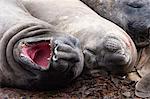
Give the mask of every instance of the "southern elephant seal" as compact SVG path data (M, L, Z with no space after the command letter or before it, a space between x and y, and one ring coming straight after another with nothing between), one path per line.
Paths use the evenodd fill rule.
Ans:
M80 0L82 1L90 7L101 16L104 17L109 20L115 23L124 29L131 37L135 43L136 46L139 47L144 47L150 44L150 0Z
M127 31L127 32L132 38L136 44L138 50L138 55L139 59L137 61L137 66L135 66L135 67L137 71L138 75L136 75L134 74L132 78L129 76L130 78L135 80L136 78L139 82L136 85L136 95L142 97L150 97L150 44L149 46L150 40L150 0L80 0L82 1L90 7L100 15L115 23Z
M109 21L101 17L80 1L78 0L43 0L22 0L26 8L31 14L32 15L37 18L45 21L56 26L57 27L62 31L67 32L75 36L76 37L80 40L82 49L85 57L84 56L85 62L85 66L92 70L95 69L105 68L109 71L115 74L123 74L130 71L133 67L135 63L137 56L136 49L134 44L128 35L120 28L116 25Z
M19 0L0 0L0 7L1 5L0 14L0 43L1 47L0 48L0 86L9 86L27 89L40 88L51 88L54 86L56 87L66 85L75 78L81 73L84 65L83 54L80 47L78 39L72 36L69 36L69 34L65 34L57 31L53 26L32 16L28 12L23 5Z

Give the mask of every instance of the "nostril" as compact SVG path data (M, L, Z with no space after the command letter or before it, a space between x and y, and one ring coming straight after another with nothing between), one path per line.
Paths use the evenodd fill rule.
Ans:
M121 42L118 40L114 38L111 38L107 40L104 42L104 47L108 50L112 52L115 52L121 49Z

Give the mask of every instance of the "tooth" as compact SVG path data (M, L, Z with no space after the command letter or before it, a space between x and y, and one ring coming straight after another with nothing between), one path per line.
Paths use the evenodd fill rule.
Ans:
M125 76L121 77L124 79L127 77Z
M50 44L52 44L53 38L50 38Z
M57 52L58 46L56 46L54 50L54 54L57 54L58 50Z
M50 59L51 58L47 58L48 62Z
M23 45L28 46L30 45L26 42L24 42Z
M53 58L52 56L53 61L57 61L58 59L59 58L54 55Z
M55 40L54 42L57 47L60 43L58 40Z
M25 57L25 55L21 53L20 55L21 57Z
M27 42L23 42L21 45L21 47L29 46Z
M23 44L22 43L21 47L25 47L27 45Z

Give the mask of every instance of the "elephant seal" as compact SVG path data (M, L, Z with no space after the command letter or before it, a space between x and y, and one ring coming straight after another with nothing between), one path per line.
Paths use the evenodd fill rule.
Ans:
M68 34L63 33L58 31L51 25L32 16L25 8L22 3L18 0L0 0L0 7L1 5L0 14L0 46L1 44L0 51L0 86L8 86L20 88L29 89L38 88L43 89L47 88L47 89L55 87L62 86L66 85L78 76L82 71L84 63L83 56L78 39Z
M111 21L115 23L127 31L127 32L132 38L136 44L138 50L138 58L136 67L135 65L136 71L136 72L132 74L132 77L129 73L129 78L131 78L131 80L137 80L138 82L136 85L136 90L135 92L137 96L145 98L146 97L150 97L150 44L149 46L150 40L149 36L150 34L150 0L80 0L82 1L90 7L96 12L100 15Z
M80 1L78 0L56 0L44 0L22 0L23 3L32 16L47 22L55 26L61 30L62 31L67 32L73 35L79 39L80 40L82 49L84 54L85 64L86 67L91 70L96 69L106 68L106 70L112 72L110 73L119 74L123 74L129 72L130 72L131 68L133 68L137 58L137 54L135 46L133 42L126 32L125 32L120 28L116 25L109 21L101 17Z
M124 29L131 37L135 43L137 47L144 47L150 44L150 24L150 0L80 0L82 1L90 7L101 16L104 17L109 20L115 23Z

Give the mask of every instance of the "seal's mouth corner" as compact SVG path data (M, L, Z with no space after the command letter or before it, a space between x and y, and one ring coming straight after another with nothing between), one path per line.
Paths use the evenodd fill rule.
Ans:
M49 64L52 56L52 44L48 41L40 41L40 42L24 43L21 44L20 51L20 57L24 57L21 59L25 59L21 61L30 61L26 63L30 63L32 65L37 66L43 69L45 69L49 68Z

